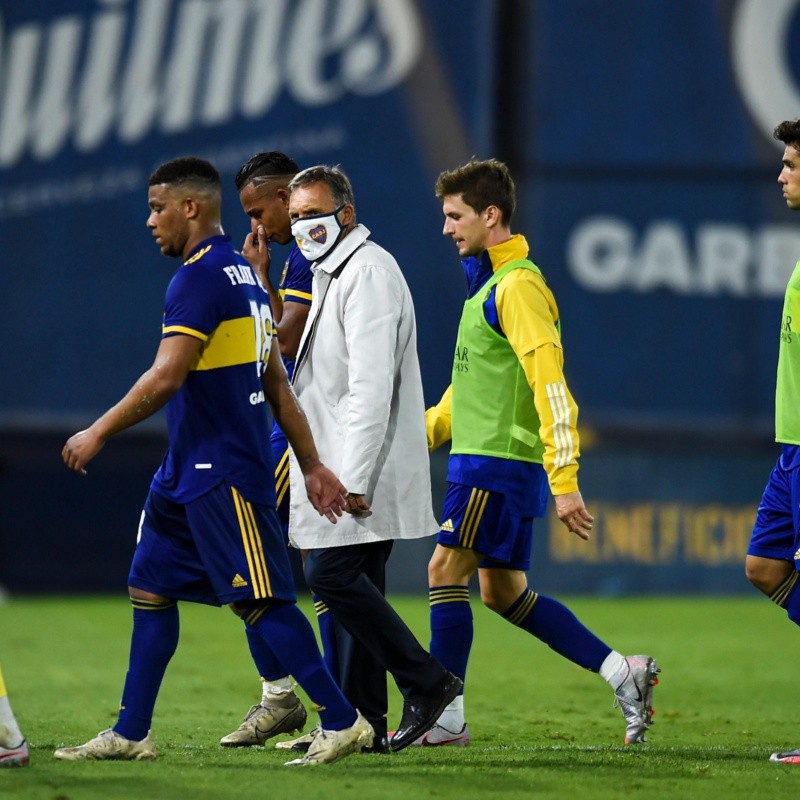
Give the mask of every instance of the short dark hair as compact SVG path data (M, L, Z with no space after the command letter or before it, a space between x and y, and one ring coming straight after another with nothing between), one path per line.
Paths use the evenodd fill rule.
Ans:
M774 130L773 134L774 138L800 151L800 119L782 121Z
M260 152L251 157L238 171L235 177L235 184L238 191L256 178L263 177L282 177L291 178L299 172L299 167L297 163L284 153L278 151Z
M150 176L148 186L164 184L171 185L177 185L192 184L208 190L219 192L221 188L221 181L219 173L211 163L204 159L189 156L176 158L160 165Z
M515 186L507 166L497 159L480 160L472 159L466 164L451 171L445 171L440 174L436 182L435 193L440 200L449 195L461 195L465 203L479 213L491 205L497 206L501 213L504 226L509 226L515 209Z
M339 166L317 165L308 168L295 175L289 185L290 191L302 186L320 182L324 183L329 187L333 201L337 207L347 204L352 205L355 209L355 201L352 186L348 177Z

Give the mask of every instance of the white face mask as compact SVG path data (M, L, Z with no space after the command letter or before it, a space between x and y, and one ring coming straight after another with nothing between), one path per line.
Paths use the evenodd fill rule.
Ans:
M291 226L292 234L304 256L310 261L318 261L327 255L336 243L342 229L337 216L345 205L341 205L331 213L296 219Z

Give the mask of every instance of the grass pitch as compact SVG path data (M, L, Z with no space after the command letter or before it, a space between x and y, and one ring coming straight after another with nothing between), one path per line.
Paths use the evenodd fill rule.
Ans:
M800 747L800 724L794 719L800 634L778 609L759 597L732 599L572 599L567 602L586 625L621 652L652 652L664 671L655 695L656 720L646 745L623 747L624 723L609 688L598 678L567 662L474 602L476 635L465 698L474 741L469 748L410 748L392 756L356 756L326 768L284 768L285 755L271 748L222 749L217 739L237 726L260 692L240 624L229 611L181 604L181 643L163 684L152 730L160 760L149 763L65 763L51 758L55 747L83 742L114 722L126 666L131 612L125 597L113 598L17 598L0 608L0 657L15 712L32 746L29 768L0 770L0 796L24 800L216 800L246 797L313 800L354 797L387 800L469 800L473 798L633 798L757 798L798 796L800 769L767 762L770 751ZM425 644L428 640L426 598L394 598L395 605ZM390 727L400 719L400 698L393 686ZM311 605L300 603L311 619Z

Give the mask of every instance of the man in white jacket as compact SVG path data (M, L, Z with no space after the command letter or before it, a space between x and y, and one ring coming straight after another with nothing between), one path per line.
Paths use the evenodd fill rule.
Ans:
M369 230L356 223L355 201L348 177L337 167L315 166L298 173L289 184L292 232L307 259L312 262L313 300L299 348L292 384L315 433L320 455L348 489L346 514L334 527L299 493L292 493L289 528L290 543L307 551L304 566L307 583L355 640L341 683L346 695L353 699L366 692L386 709L386 670L391 673L405 699L402 720L388 746L394 751L404 748L433 725L440 710L456 696L462 684L421 646L385 598L385 566L394 540L425 537L438 531L432 507L423 396L416 346L416 328L412 298L400 268L392 256L369 239ZM298 464L292 459L290 482L301 480Z

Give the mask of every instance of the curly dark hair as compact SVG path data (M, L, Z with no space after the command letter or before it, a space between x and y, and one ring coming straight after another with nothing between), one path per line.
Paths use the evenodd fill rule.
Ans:
M774 138L800 151L800 119L782 121L774 130L773 134Z

